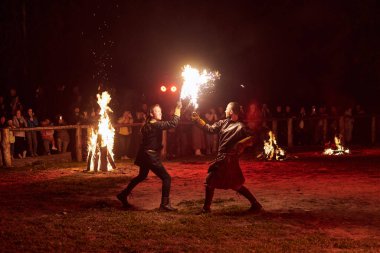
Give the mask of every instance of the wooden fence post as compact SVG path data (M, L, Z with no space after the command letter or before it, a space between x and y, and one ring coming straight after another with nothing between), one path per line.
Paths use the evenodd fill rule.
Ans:
M167 130L163 130L162 135L162 143L163 147L161 152L161 156L164 158L166 158L167 152Z
M371 144L375 144L376 140L376 116L372 116L371 123Z
M340 116L339 119L339 132L342 136L342 140L345 141L345 135L344 120L344 116Z
M293 127L292 122L293 124L293 120L292 118L288 118L287 123L287 138L288 136L287 141L288 147L293 147Z
M323 138L323 143L326 143L327 137L327 128L328 124L326 123L328 123L327 119L323 119L323 136L322 140Z
M273 119L272 122L272 131L275 135L277 138L277 119Z
M77 161L81 161L83 160L82 157L82 139L81 126L78 125L76 129L76 159Z
M10 146L10 141L9 143L10 137L10 130L7 128L3 128L1 132L1 146L3 157L3 165L5 165L5 167L10 167L12 166L12 162Z

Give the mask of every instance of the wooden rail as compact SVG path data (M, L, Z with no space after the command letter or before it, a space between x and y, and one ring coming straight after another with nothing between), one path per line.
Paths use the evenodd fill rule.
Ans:
M92 125L68 125L64 126L53 126L29 128L1 128L1 157L0 159L5 167L11 167L12 163L9 138L10 140L10 131L25 131L23 132L32 131L50 130L71 129L75 129L75 156L77 161L82 161L82 146L87 143L82 143L82 129L87 129L87 137L91 134ZM287 147L293 147L294 125L294 121L300 119L294 118L284 118L280 119L272 118L270 119L265 119L265 121L272 123L272 129L275 134L277 134L279 121L287 121ZM326 141L327 135L327 123L329 119L333 119L337 120L339 127L339 133L344 134L344 116L340 116L339 118L327 117L313 118L317 120L322 120L323 128L322 133L323 141ZM371 143L375 145L376 139L376 133L377 125L376 127L377 116L371 116L371 123L368 130L371 132L370 139ZM163 131L163 146L162 155L166 155L167 143L167 132ZM142 126L142 123L134 123L130 124L114 124L115 129L126 126L133 127ZM257 123L262 122L262 121L258 119ZM179 123L182 124L192 124L190 123ZM307 118L304 120L308 120L311 118Z

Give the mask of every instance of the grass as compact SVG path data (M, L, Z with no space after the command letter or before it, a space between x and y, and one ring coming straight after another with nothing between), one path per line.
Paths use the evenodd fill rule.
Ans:
M91 173L75 173L49 179L27 183L23 181L6 186L0 186L0 252L7 252L331 252L380 252L380 244L377 238L353 238L333 236L322 232L314 221L319 219L320 213L275 213L265 212L257 214L249 214L245 212L246 206L241 206L232 198L216 198L213 203L215 210L212 214L196 215L196 211L203 204L203 199L184 200L178 203L180 211L173 213L159 212L155 210L143 211L125 211L110 193L130 179L125 175L106 173L96 177ZM56 171L59 175L61 169L72 168L76 166L83 167L82 164L64 164L36 170ZM1 173L16 176L31 168L25 168Z

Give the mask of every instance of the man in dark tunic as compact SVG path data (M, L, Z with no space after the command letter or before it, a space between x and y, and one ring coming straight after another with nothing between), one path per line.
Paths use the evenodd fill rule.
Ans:
M127 187L122 192L117 195L117 197L122 203L124 207L128 208L132 207L127 198L135 186L147 178L147 176L150 170L162 180L162 198L159 210L164 211L175 211L176 209L171 206L169 198L171 182L171 178L170 176L162 164L160 159L160 155L162 147L162 131L172 128L175 128L178 124L180 117L180 111L182 106L181 102L178 102L172 120L168 121L162 121L162 114L160 106L158 104L154 105L150 108L148 117L141 130L142 136L143 134L142 141L135 162L139 167L139 175L132 179Z
M251 204L249 211L255 212L262 209L261 205L244 185L245 179L239 164L239 155L243 152L245 147L252 144L252 139L245 125L239 121L240 105L235 102L230 102L225 109L226 119L220 120L211 125L207 124L200 118L198 114L193 113L192 120L196 122L203 130L211 134L215 133L219 134L219 144L217 158L210 166L206 180L205 202L203 207L202 212L210 212L210 208L214 193L214 189L233 189L248 199Z

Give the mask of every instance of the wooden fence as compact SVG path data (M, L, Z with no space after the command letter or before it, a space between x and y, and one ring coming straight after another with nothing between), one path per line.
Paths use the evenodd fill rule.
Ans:
M13 128L15 129L5 128L1 129L1 159L4 167L12 167L12 161L10 147L10 131L33 131L50 130L71 129L75 129L75 159L78 161L82 161L83 154L82 153L82 146L88 143L82 143L82 129L87 129L87 136L90 136L93 126L89 125L69 125L65 126L52 126L46 127L24 128ZM293 147L294 133L294 122L300 119L292 118L277 119L271 118L273 119L266 119L266 121L271 123L271 128L275 134L277 133L278 123L280 121L287 121L287 147ZM377 116L371 116L371 122L368 130L366 130L371 132L370 139L371 144L375 144L376 140L376 130L377 128L376 124ZM323 128L322 134L323 136L323 140L325 141L327 137L327 128L328 120L332 118L326 117L324 118L317 118L318 120L322 120ZM165 130L163 133L163 147L162 154L165 158L167 150L167 133ZM143 123L134 123L132 124L115 124L115 129L122 126L128 126L132 127L137 126L141 126ZM344 135L344 127L339 127L339 132ZM341 116L338 121L341 122L345 119ZM262 121L259 121L258 124L262 124ZM338 124L341 126L343 124Z

